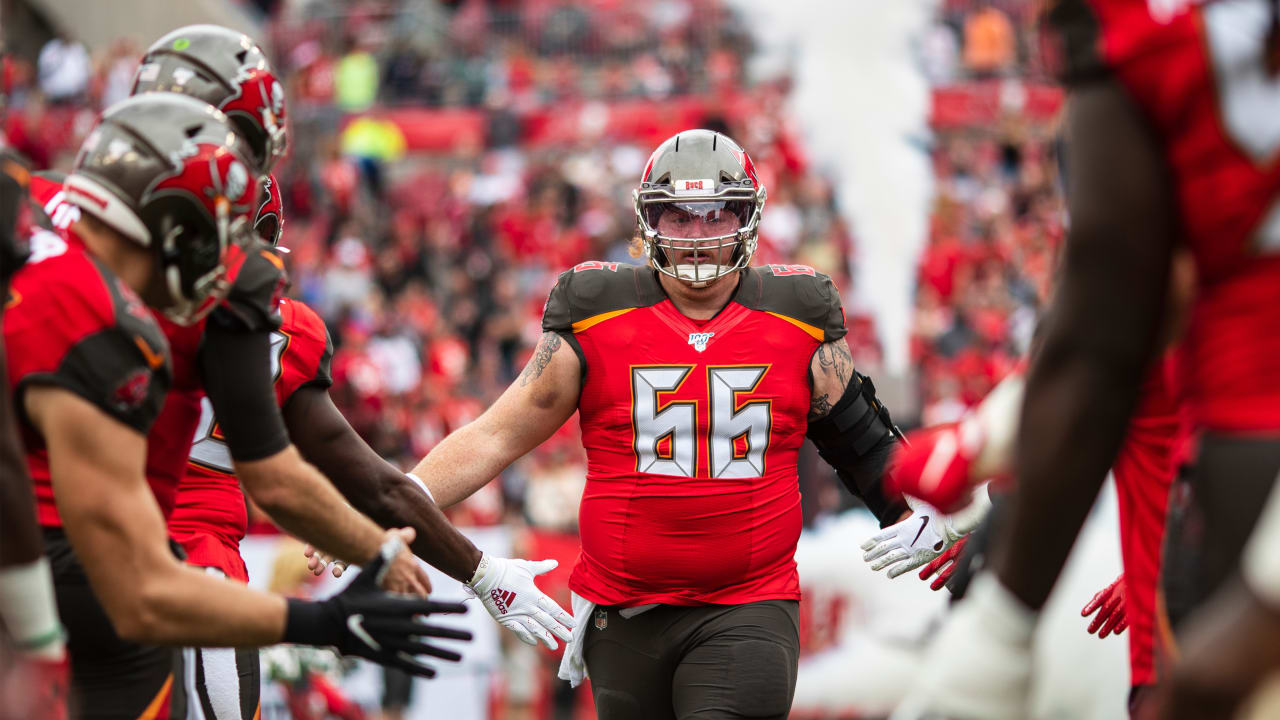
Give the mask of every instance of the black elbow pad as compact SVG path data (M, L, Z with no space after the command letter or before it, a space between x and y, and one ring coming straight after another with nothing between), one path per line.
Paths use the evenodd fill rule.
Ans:
M894 425L887 409L876 398L874 385L869 377L855 371L844 393L825 418L809 423L807 435L813 442L822 458L835 469L843 484L866 504L883 526L893 524L908 509L901 497L888 498L881 486L885 468L894 447L899 441L900 433Z

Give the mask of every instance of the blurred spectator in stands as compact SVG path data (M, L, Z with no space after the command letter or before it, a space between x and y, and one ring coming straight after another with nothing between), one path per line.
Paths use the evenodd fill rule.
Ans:
M349 41L347 53L338 61L335 70L335 96L338 107L347 112L363 112L371 108L376 99L379 86L379 69L378 62L368 50L364 42L358 41Z
M964 22L964 58L967 69L980 76L986 76L998 74L1010 69L1016 59L1016 39L1013 25L1007 15L999 9L989 5L970 14Z
M99 65L99 76L100 88L98 92L101 107L106 108L128 97L131 91L140 53L136 45L129 38L121 38L114 43Z
M89 53L83 44L60 34L50 39L41 50L37 63L39 86L46 99L55 104L69 104L82 102L86 94L92 71Z

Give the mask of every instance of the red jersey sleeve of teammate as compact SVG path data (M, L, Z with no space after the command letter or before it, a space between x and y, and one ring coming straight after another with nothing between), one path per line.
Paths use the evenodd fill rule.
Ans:
M22 410L22 393L31 385L51 385L69 390L124 424L145 433L158 414L169 385L170 372L167 343L142 301L120 280L85 253L76 240L42 230L32 234L32 258L14 278L7 301L4 330L10 383L20 415Z
M273 340L284 344L279 353L280 363L276 383L277 398L282 408L295 392L302 387L313 386L327 390L333 383L331 369L333 345L323 320L308 306L297 300L285 299L280 302L281 325L278 336Z

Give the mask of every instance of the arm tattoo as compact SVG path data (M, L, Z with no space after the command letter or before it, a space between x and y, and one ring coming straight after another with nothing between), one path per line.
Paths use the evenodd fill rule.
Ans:
M809 417L813 419L819 419L826 416L832 410L832 405L829 399L829 394L824 394L814 397L811 402L811 406L809 412Z
M816 353L818 364L818 374L825 378L834 378L834 385L838 388L837 397L843 393L852 376L853 370L853 361L846 342L842 340L821 344ZM809 416L814 419L825 417L833 408L829 393L815 394L811 401ZM817 378L815 375L815 387Z
M562 339L558 334L551 332L544 332L533 356L525 367L520 376L520 383L522 387L537 379L543 372L548 365L552 356L562 346Z

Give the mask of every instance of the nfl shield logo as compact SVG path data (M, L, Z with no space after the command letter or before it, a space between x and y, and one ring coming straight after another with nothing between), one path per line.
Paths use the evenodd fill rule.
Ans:
M689 334L688 344L692 345L697 352L704 352L709 341L714 336L714 332L701 332Z
M594 614L594 627L598 630L606 630L608 622L607 617L607 611L602 609L597 609Z

